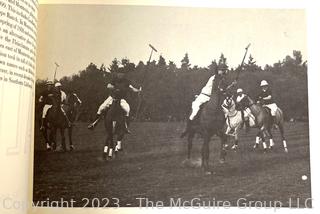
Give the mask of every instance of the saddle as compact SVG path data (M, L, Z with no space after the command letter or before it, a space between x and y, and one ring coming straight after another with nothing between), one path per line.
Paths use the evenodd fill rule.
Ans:
M271 109L269 107L265 106L262 107L267 111L270 116L271 116Z

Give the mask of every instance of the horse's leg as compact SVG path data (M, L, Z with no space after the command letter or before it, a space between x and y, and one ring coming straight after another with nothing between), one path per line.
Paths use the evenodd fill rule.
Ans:
M265 139L266 135L265 130L263 127L260 129L260 131L261 135L260 133L261 138L264 151L265 153L267 149L267 145Z
M205 171L208 171L209 167L209 146L210 138L208 134L206 134L208 133L204 134L204 136L202 148L202 164L201 164Z
M121 151L123 150L122 143L122 139L124 138L124 134L126 134L122 131L118 131L116 140L117 142L116 146L115 147L115 152Z
M255 141L254 149L258 148L258 147L260 143L261 138L262 140L260 129L256 135L256 143Z
M278 125L280 132L283 145L284 149L286 153L288 152L286 140L284 136L284 130L283 123L280 122Z
M57 129L55 127L51 127L50 131L50 135L52 146L52 148L55 152L57 146L56 139L56 135Z
M234 150L238 149L239 145L238 146L239 141L238 130L236 127L234 139L235 140L234 144L233 149L236 149Z
M272 149L274 145L273 136L271 131L271 127L270 126L267 130L267 132L269 136L269 149Z
M68 128L68 135L69 141L70 151L73 151L74 149L74 148L72 140L72 135L73 127L72 126Z
M111 125L109 135L108 148L109 146L108 158L111 159L113 158L113 152L115 148L114 147L114 135L116 128L116 124L115 122L111 122Z
M108 159L109 145L109 139L110 141L109 136L110 138L108 131L109 130L107 130L105 142L103 153L103 157L105 161L106 160Z
M187 155L187 159L190 159L191 157L192 143L195 133L196 132L191 131L193 132L189 132L188 135L188 145L187 150L188 148Z
M109 159L112 159L113 156L114 146L113 134L112 132L109 136L108 145L109 149L108 156Z
M61 142L62 150L64 151L68 150L66 148L65 138L65 135L64 128L60 128Z
M48 131L48 129L45 125L45 127L41 132L45 140L46 148L48 150L52 149L51 148L50 142L49 139L50 141L48 134L49 136Z
M225 133L221 132L219 135L221 143L220 146L220 163L224 163L225 162L225 158L227 153L226 152L225 144L227 139L227 135Z

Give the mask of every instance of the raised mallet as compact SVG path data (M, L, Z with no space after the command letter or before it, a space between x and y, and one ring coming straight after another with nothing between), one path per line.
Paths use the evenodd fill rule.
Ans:
M151 49L151 51L148 62L150 63L152 57L153 51L157 52L157 51L150 43L149 46Z
M57 70L59 66L59 65L56 61L55 64L55 69L53 81L55 81L56 77Z

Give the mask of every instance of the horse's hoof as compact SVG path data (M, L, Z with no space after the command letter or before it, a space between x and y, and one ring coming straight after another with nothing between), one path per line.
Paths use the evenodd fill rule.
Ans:
M114 159L114 156L107 156L107 161L110 161Z
M273 146L269 146L269 149L272 150L273 148Z
M69 147L70 151L72 151L74 150L74 146L72 145L70 145L70 149Z
M230 148L235 151L240 148L239 147L238 145L234 145Z

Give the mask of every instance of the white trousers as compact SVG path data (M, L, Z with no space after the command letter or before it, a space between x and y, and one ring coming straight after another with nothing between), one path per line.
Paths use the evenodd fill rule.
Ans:
M267 106L269 109L270 107L271 113L272 116L276 116L276 112L278 108L276 104L274 103L270 104L264 106Z
M189 118L191 120L195 119L194 118L197 114L200 109L200 106L205 103L209 101L210 99L210 97L206 95L202 94L200 94L192 103L192 112Z
M43 118L45 118L48 111L52 106L52 105L45 104L43 108L42 117Z
M97 112L98 115L99 113L99 115L108 108L109 108L113 101L113 99L110 95L100 106ZM130 111L130 107L126 100L125 99L121 99L120 104L121 108L125 111L127 117L128 116L129 116Z

